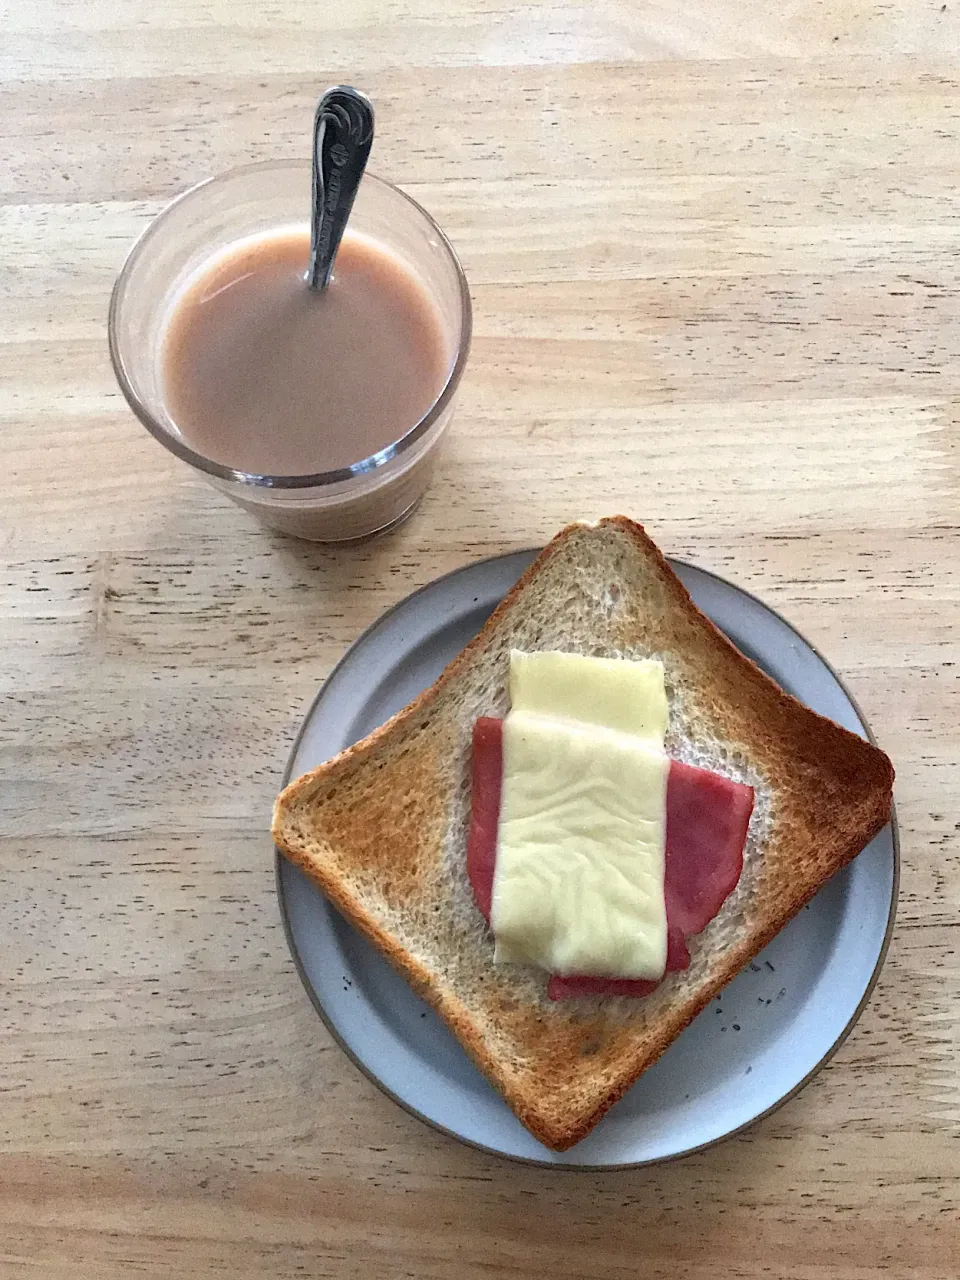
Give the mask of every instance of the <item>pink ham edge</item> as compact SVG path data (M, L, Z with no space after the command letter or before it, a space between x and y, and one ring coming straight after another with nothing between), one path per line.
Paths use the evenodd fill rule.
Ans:
M480 718L475 723L473 733L472 768L472 815L467 847L467 871L477 905L488 924L490 919L502 782L502 721L494 718Z
M665 893L668 929L667 972L686 969L690 959L685 939L701 931L715 915L740 878L743 862L743 850L754 799L753 789L694 766L671 759L667 787ZM502 779L502 720L482 717L474 725L472 814L467 850L467 871L478 907L489 924L494 874ZM637 997L649 994L660 983L653 981L551 975L547 995L554 1000L584 996L620 995Z

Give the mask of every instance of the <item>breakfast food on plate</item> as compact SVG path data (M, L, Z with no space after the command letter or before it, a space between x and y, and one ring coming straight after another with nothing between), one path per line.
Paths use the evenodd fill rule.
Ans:
M802 706L742 655L698 609L640 525L620 517L567 527L549 544L472 641L427 691L372 735L289 785L276 801L273 839L434 1006L522 1122L543 1144L562 1151L581 1139L708 1002L890 819L893 770L882 751Z
M467 847L467 871L478 907L494 932L494 963L529 963L549 972L548 998L562 999L585 995L648 996L668 971L684 970L691 963L686 937L702 932L739 880L754 797L753 787L668 757L664 748L668 711L662 661L599 658L560 652L522 653L510 653L510 710L505 720L483 717L474 726L472 762L472 818Z

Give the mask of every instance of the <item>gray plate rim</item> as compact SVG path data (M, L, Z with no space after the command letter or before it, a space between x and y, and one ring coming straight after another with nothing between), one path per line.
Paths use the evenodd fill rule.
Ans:
M314 1008L333 1040L361 1073L397 1106L434 1130L470 1148L521 1165L570 1172L616 1172L670 1163L709 1149L752 1128L790 1102L829 1063L853 1031L873 993L885 961L894 930L898 902L901 862L898 820L894 804L890 821L893 867L890 905L885 929L876 962L862 996L842 1031L806 1075L779 1099L747 1121L721 1135L676 1152L643 1160L614 1163L586 1164L542 1160L503 1151L468 1138L424 1114L388 1088L344 1040L331 1021L306 972L293 934L282 877L283 854L275 848L275 886L285 937L298 976ZM524 554L537 555L543 547L518 548L468 562L420 586L379 614L348 647L321 684L301 720L300 727L291 746L282 777L282 788L289 783L302 739L329 684L371 633L392 615L424 593L477 566ZM667 564L692 569L738 591L775 616L815 655L835 680L857 714L870 744L878 745L872 729L847 684L815 644L810 641L783 614L756 594L712 571L678 557L667 557Z

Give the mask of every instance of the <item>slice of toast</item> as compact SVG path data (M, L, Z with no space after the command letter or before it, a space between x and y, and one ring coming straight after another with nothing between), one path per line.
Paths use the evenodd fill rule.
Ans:
M621 516L592 524L572 524L557 536L522 577L477 636L425 693L367 738L289 785L276 802L272 834L280 850L308 873L340 911L377 946L445 1019L471 1057L530 1131L544 1144L561 1152L580 1140L729 980L737 974L835 872L851 860L890 819L893 768L883 752L795 701L739 652L698 608L640 526ZM654 993L643 999L587 998L553 1004L547 1000L545 973L493 965L493 940L474 902L466 872L472 726L478 716L505 715L509 650L560 649L601 656L662 659L669 702L668 753L753 785L756 793L740 883L702 934L690 940L691 964L686 971L668 974Z

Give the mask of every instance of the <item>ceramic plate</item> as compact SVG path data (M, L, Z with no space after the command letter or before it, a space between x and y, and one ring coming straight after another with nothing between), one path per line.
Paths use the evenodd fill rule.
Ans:
M688 1028L583 1142L564 1154L551 1153L527 1132L468 1059L444 1024L377 952L344 921L300 870L278 857L278 890L290 947L304 984L326 1025L355 1063L395 1101L423 1120L468 1143L511 1158L554 1166L607 1167L644 1164L688 1153L740 1130L788 1099L826 1062L853 1026L878 976L892 926L899 873L895 826L884 831L806 907ZM399 603L360 637L324 684L308 713L288 766L287 777L298 775L364 736L427 687L478 630L536 553L520 552L476 563L438 580ZM755 598L703 570L675 562L673 566L697 603L747 655L808 706L866 737L868 729L833 670L787 622Z

